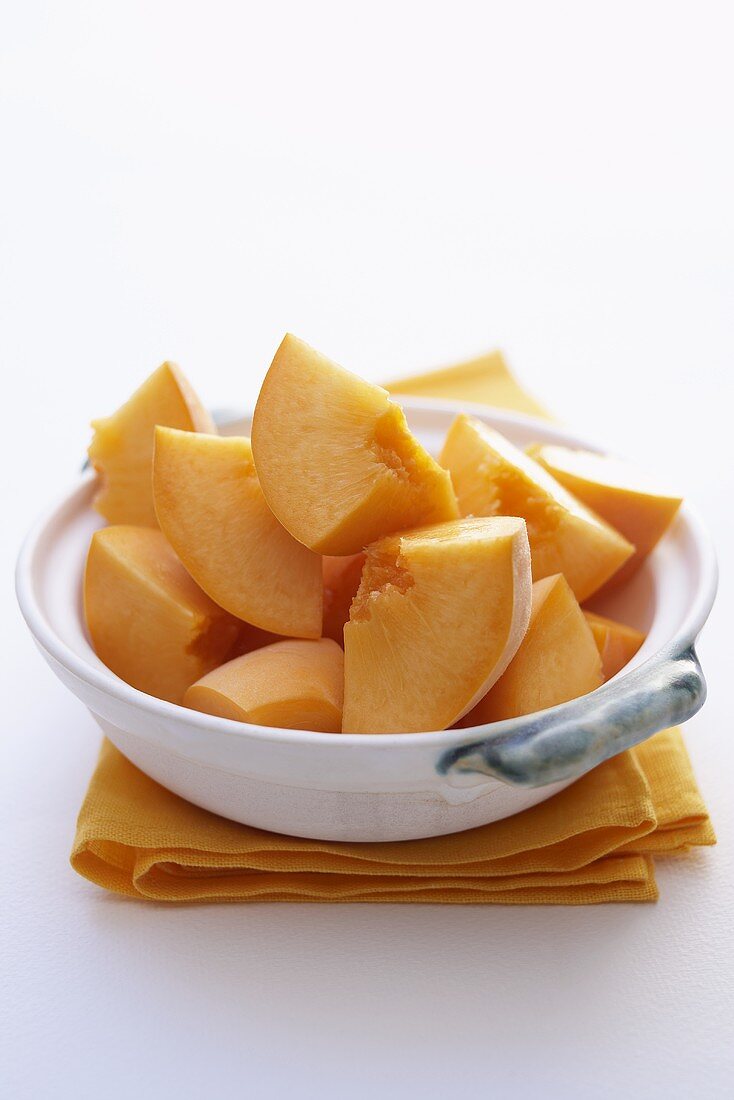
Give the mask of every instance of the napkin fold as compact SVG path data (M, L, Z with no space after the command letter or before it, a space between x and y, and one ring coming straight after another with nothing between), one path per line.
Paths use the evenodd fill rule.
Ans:
M713 828L695 780L680 730L670 729L600 765L554 797L513 817L462 833L422 840L382 843L324 842L285 836L234 823L188 803L139 771L110 743L105 740L80 813L71 858L73 869L89 880L118 894L160 902L243 901L534 904L584 904L657 900L653 859L716 843ZM391 384L390 391L482 403L538 415L548 415L515 381L498 351L463 364Z
M407 377L387 384L385 388L391 393L469 402L504 408L534 416L548 418L549 414L542 405L521 386L510 371L501 352L496 350L473 359L445 368Z

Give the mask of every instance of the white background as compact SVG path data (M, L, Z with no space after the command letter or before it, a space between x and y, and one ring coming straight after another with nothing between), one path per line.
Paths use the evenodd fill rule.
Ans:
M252 1097L724 1096L734 1073L731 640L733 520L734 218L732 8L723 3L491 3L45 4L6 0L0 7L0 369L2 373L2 841L3 1081L7 1097ZM565 421L667 472L704 511L717 539L724 574L718 604L699 650L710 681L710 701L688 728L688 743L719 834L720 847L659 868L659 905L563 909L245 906L171 909L117 900L75 876L67 863L75 819L100 739L90 718L53 678L33 649L14 604L10 576L19 539L34 514L74 478L87 442L89 417L112 411L162 358L177 358L209 404L247 406L286 328L376 381L503 346L521 379Z

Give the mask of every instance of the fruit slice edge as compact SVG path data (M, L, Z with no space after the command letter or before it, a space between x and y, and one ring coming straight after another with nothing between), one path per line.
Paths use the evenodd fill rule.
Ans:
M270 511L259 484L248 438L197 434L161 427L157 428L152 482L160 526L191 576L215 602L240 619L275 634L318 639L321 633L322 603L321 559L291 537Z

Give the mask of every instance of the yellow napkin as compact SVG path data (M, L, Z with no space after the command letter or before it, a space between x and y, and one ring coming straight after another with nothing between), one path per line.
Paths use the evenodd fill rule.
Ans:
M685 852L689 847L715 844L715 837L679 729L662 732L638 747L609 760L548 801L503 821L446 837L390 843L320 842L284 836L236 824L192 805L146 777L106 740L79 816L71 863L80 874L115 893L157 901L252 901L555 904L648 901L658 898L652 857ZM467 363L389 386L392 391L481 402L543 415L543 410L519 388L498 352Z
M522 388L509 370L500 351L495 351L450 367L408 377L389 383L385 387L392 393L484 404L537 416L548 417L546 410Z

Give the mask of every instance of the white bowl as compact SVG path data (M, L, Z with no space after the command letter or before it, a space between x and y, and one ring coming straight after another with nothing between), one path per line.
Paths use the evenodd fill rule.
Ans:
M717 575L715 556L705 530L692 508L684 504L669 532L626 588L598 607L648 632L645 644L623 672L591 694L536 714L476 728L401 735L338 735L255 726L209 716L148 696L124 683L100 662L91 648L84 627L81 598L83 566L90 536L101 520L90 508L94 478L86 473L71 493L40 519L26 539L17 564L17 594L24 617L41 652L58 677L87 706L103 731L125 756L159 783L194 803L230 819L285 834L332 840L385 841L440 835L479 826L519 812L551 796L603 760L694 714L705 700L705 683L692 647L714 601ZM586 440L545 421L481 406L405 398L402 402L414 433L435 454L457 410L471 412L522 446L535 440L595 448ZM224 430L249 433L249 420L242 420Z

